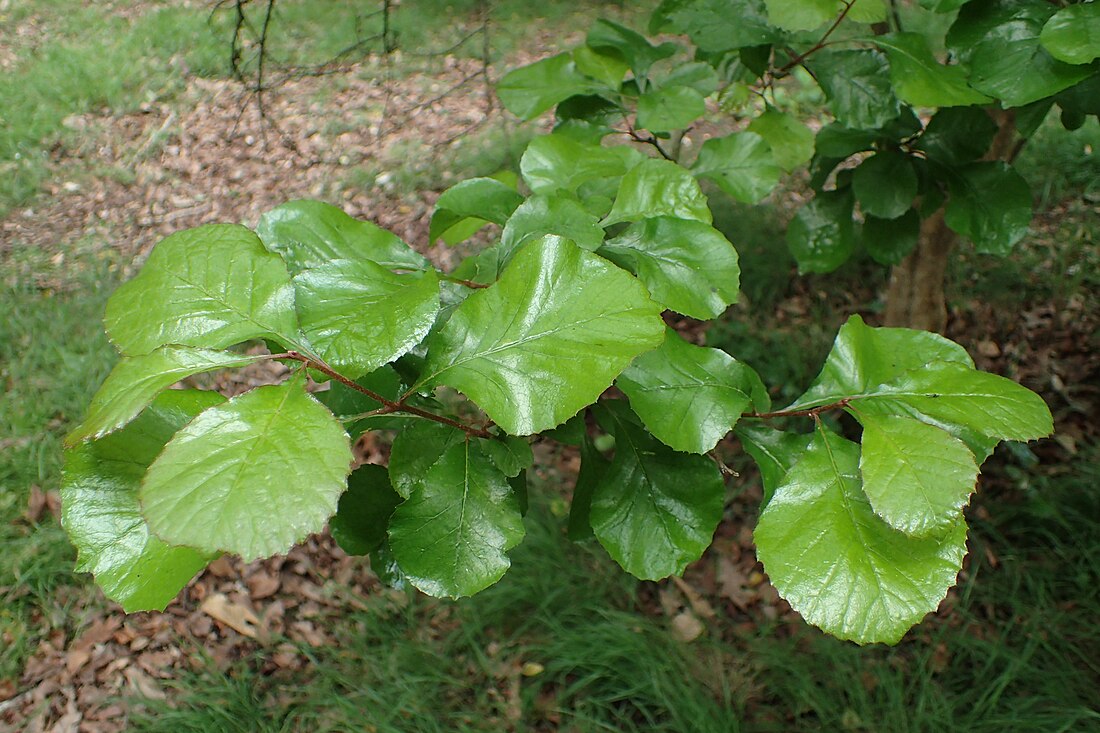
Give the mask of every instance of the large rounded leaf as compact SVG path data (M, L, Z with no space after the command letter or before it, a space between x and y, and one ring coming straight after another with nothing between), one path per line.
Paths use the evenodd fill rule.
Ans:
M398 274L370 261L337 260L299 274L294 280L297 297L297 308L302 328L315 352L327 363L345 376L354 379L402 356L423 339L432 327L439 309L439 285L435 270Z
M853 190L863 212L869 215L886 219L893 219L899 217L911 208L918 189L918 180L916 172L908 156L892 151L881 151L864 160L855 170L852 182Z
M78 552L77 571L91 572L107 597L121 604L126 612L163 609L179 592L215 555L186 547L170 546L152 534L140 512L139 489L147 469L173 434L204 409L225 401L214 392L174 390L160 395L141 415L122 430L105 438L80 445L67 451L61 489L63 512L62 523Z
M413 585L429 595L456 598L475 594L499 580L510 566L506 552L521 542L525 532L518 500L506 478L480 450L476 444L464 441L448 448L426 472L421 483L404 503L397 507L390 521L389 544L397 563Z
M538 136L530 142L520 161L520 170L525 182L534 193L548 195L563 190L574 194L580 185L593 179L612 178L623 175L627 170L625 158L614 150L595 145L578 142L560 134Z
M605 226L626 221L638 221L642 219L663 216L697 220L709 224L713 221L706 198L694 177L683 167L666 160L650 159L633 168L623 177L612 209L603 222Z
M124 355L144 354L168 344L221 348L251 339L271 337L290 347L299 336L294 310L294 292L287 269L281 257L266 250L258 237L244 226L217 224L190 229L170 236L156 245L138 276L122 285L108 301L104 323L110 339Z
M776 589L805 620L838 637L861 643L882 642L894 644L925 615L935 610L957 577L966 551L966 526L961 517L943 537L913 538L893 528L873 512L860 486L858 446L836 435L820 430L801 459L795 464L762 513L754 534L758 556Z
M488 222L503 225L524 199L520 194L506 184L491 178L473 178L461 182L443 192L437 200L430 224L429 240L433 242L438 238L442 238L446 244L453 245L470 237Z
M193 546L206 551L227 551L249 560L284 552L311 532L319 532L336 509L339 496L344 492L352 458L348 438L338 421L304 389L300 378L282 385L261 387L202 413L174 437L150 467L141 490L141 503L152 531L169 543Z
M826 51L812 55L810 63L817 80L827 96L831 110L838 121L847 127L859 130L872 130L884 127L899 115L900 103L894 93L887 60L881 52L869 50Z
M419 386L443 384L462 391L510 435L526 435L555 427L595 400L636 356L660 345L664 332L659 309L636 279L605 260L565 240L547 236L521 247L496 283L469 296L428 343L428 357Z
M821 191L808 203L798 210L788 226L786 237L788 249L797 262L800 273L830 273L848 260L854 250L855 238L852 220L853 198L850 191Z
M1043 27L1040 36L1041 45L1057 60L1071 64L1086 64L1100 57L1100 4L1092 2L1072 5L1061 9L1050 18Z
M1031 190L1027 183L1013 167L998 161L974 163L955 170L949 180L950 193L945 212L945 221L951 229L971 239L979 252L1004 256L1026 235L1032 216Z
M703 145L697 158L691 169L696 176L712 180L725 192L737 200L746 203L757 203L772 191L778 182L782 172L776 161L772 146L765 138L753 131L737 133L707 140Z
M524 119L532 119L562 101L576 95L586 94L600 87L596 82L578 71L570 54L563 53L511 71L502 77L496 87L496 91L505 107L514 114Z
M768 144L772 151L775 163L787 171L791 171L809 162L813 156L815 148L815 136L813 131L793 115L781 112L773 108L767 110L750 123L747 131L760 135Z

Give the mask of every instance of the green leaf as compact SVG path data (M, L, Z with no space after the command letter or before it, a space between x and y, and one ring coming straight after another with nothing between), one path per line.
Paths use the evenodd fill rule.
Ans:
M444 384L465 393L510 435L526 435L557 426L595 400L636 356L659 345L664 334L659 307L650 300L643 286L634 278L603 259L559 238L548 237L531 242L518 251L496 284L471 294L455 311L448 322L428 341L428 356L420 386Z
M765 0L768 16L772 24L789 31L802 31L813 30L836 17L840 10L840 4L835 0Z
M492 178L473 178L461 182L443 192L437 201L430 224L429 239L433 242L440 237L451 246L469 237L489 221L502 226L524 200L523 196L507 185Z
M1061 9L1050 18L1043 27L1040 36L1041 45L1057 60L1071 64L1086 64L1100 57L1100 5L1094 2L1071 5Z
M241 367L268 357L262 356L245 356L217 350L170 346L166 346L144 355L123 358L115 367L92 399L85 420L66 437L66 444L70 446L89 439L99 438L127 424L152 402L157 394L184 378L195 374L221 369Z
M961 513L975 487L978 471L973 454L966 444L940 428L906 417L868 415L855 411L863 427L860 466L864 491L875 513L895 529L913 537L940 536L951 531L960 520Z
M672 161L649 159L630 170L623 177L612 209L603 222L605 227L616 223L665 216L697 220L710 225L712 218L706 198L692 174Z
M812 56L810 65L816 79L828 98L831 111L838 121L845 126L853 129L872 130L884 127L899 115L900 105L894 93L887 60L881 52L870 50L855 50L851 51L824 51Z
M874 132L863 130L853 130L835 122L822 127L818 132L815 138L815 152L820 156L830 158L845 159L856 153L873 149L878 136Z
M533 465L534 458L530 443L525 439L514 436L505 436L501 439L483 440L480 444L482 450L489 458L499 471L509 478L514 478Z
M753 424L742 421L735 429L735 433L742 443L743 448L754 460L760 472L763 491L763 497L761 508L766 507L777 488L785 482L787 474L805 452L812 437L811 435L781 431L762 424Z
M611 89L618 90L621 85L625 75L629 69L629 65L620 58L613 55L602 54L587 46L583 45L575 48L572 53L575 68L582 73L597 80Z
M614 53L620 55L630 66L643 91L645 87L645 78L653 64L671 56L676 52L677 46L672 43L664 43L654 47L644 36L626 27L605 19L598 19L587 35L586 42L588 46L598 51Z
M848 19L860 23L881 23L887 20L887 12L884 0L853 0L852 5L846 17Z
M896 530L875 515L861 489L858 468L860 447L838 436L819 431L803 458L794 466L761 515L754 534L758 555L775 589L808 622L837 637L861 643L895 643L926 614L935 610L955 581L966 552L966 526L961 517L943 537L912 538Z
M616 384L629 399L632 408L653 435L674 450L701 454L711 450L733 427L745 411L753 408L753 395L767 394L760 378L751 368L718 349L690 345L669 328L662 346L639 357L619 377Z
M959 66L946 66L939 63L933 56L925 37L917 33L894 33L874 37L873 42L885 50L890 63L890 74L897 97L914 106L931 107L948 107L991 103L991 98L968 86L966 70Z
M588 94L598 90L598 86L592 79L578 71L570 53L563 53L511 71L501 78L496 87L497 94L506 109L521 118L528 120L538 116L555 105L573 96Z
M946 204L945 221L951 229L973 241L978 252L1006 256L1027 233L1032 216L1032 202L1030 186L1010 164L998 161L974 163L954 170L949 180L950 195Z
M850 396L873 392L877 386L897 379L912 370L918 370L936 362L951 362L972 369L974 365L966 350L957 344L937 334L904 328L874 328L867 326L859 315L852 315L840 329L822 370L809 389L786 409L805 409L830 404Z
M754 132L739 132L719 138L712 138L704 142L699 154L691 169L696 176L712 180L725 192L739 201L746 203L756 203L769 194L778 182L782 172L776 161L770 145L762 136Z
M666 217L657 217L634 224L599 250L600 254L636 274L648 289L652 298L665 307L691 317L707 320L717 317L738 298L740 273L737 252L721 233L707 224L696 221Z
M697 48L705 52L718 53L746 47L761 46L779 41L782 37L782 32L772 26L767 16L764 0L664 0L651 17L650 28L651 33L675 33L688 35Z
M749 124L748 131L760 135L768 144L772 151L775 161L780 167L789 172L809 162L814 153L815 143L815 136L813 131L792 115L780 112L774 109L768 109Z
M686 128L706 113L705 96L692 87L675 85L677 86L663 86L644 93L638 98L636 126L643 129L660 132Z
M667 75L661 78L660 82L661 86L686 86L696 90L705 97L709 96L718 90L721 80L715 68L709 64L701 62L678 63Z
M611 178L623 175L627 170L624 158L612 150L595 145L581 143L558 134L535 137L525 151L520 162L521 173L526 183L534 193L548 195L560 191L575 193L581 184L594 179Z
M1025 441L1045 437L1054 432L1050 410L1040 396L1007 378L973 369L958 363L940 363L936 362L907 372L886 384L882 384L863 394L856 404L862 412L866 405L876 408L903 406L913 409L933 424L961 426L985 436L1007 440Z
M585 434L580 444L581 463L572 498L568 522L567 535L571 541L577 542L593 538L594 534L591 524L591 509L592 499L611 465L595 447Z
M220 348L256 338L271 338L291 347L299 336L294 310L294 293L283 258L266 250L253 232L239 225L214 224L187 230L169 236L156 245L138 275L117 289L108 302L104 321L108 335L122 354L131 356L149 353L160 346L171 344L212 348Z
M659 442L634 423L625 404L620 402L607 405L615 424L616 449L614 458L594 492L590 512L591 525L597 538L614 560L628 572L641 579L657 580L672 575L680 575L689 563L699 558L710 544L722 514L724 502L724 484L717 465L707 457L674 452Z
M883 219L868 215L864 221L861 232L861 241L864 248L873 259L880 264L888 266L897 265L916 248L919 238L921 221L919 213L914 209L910 209L901 216L893 219Z
M597 217L589 212L576 200L563 195L536 195L530 197L516 209L505 225L501 238L502 249L510 253L527 241L548 234L554 234L573 241L584 250L595 251L603 244L604 232Z
M974 161L982 157L989 149L997 130L997 126L984 109L976 107L960 107L939 110L931 119L917 142L916 147L925 152L929 160L952 166L957 166Z
M811 201L798 210L788 226L786 237L787 247L797 262L800 274L831 272L848 260L854 250L855 238L852 222L853 199L849 191L824 191L817 193Z
M912 163L907 155L891 151L880 151L864 160L855 170L852 181L853 191L864 213L886 219L895 219L910 210L918 190L918 179Z
M336 509L339 496L344 492L352 458L347 435L331 413L304 390L301 378L281 385L260 387L203 412L174 436L150 467L140 492L145 518L156 535L170 543L238 554L247 561L284 552L311 532L319 532Z
M397 435L392 444L389 465L390 476L394 489L404 498L409 498L416 489L421 487L425 477L429 471L451 447L466 440L465 434L458 429L433 421L422 421L414 424Z
M348 479L348 489L339 499L336 513L329 522L330 532L333 538L346 553L353 555L366 555L378 550L385 540L388 522L396 506L401 502L401 498L392 488L386 468L380 465L364 464L351 473Z
M282 205L262 215L256 230L267 249L282 256L292 274L323 265L333 260L371 261L389 269L421 270L430 268L430 263L394 234L372 223L355 219L336 207L319 201L307 200L295 200Z
M499 580L510 566L506 552L518 544L525 534L518 501L506 478L473 443L464 441L450 447L428 470L421 483L408 499L396 509L390 521L389 542L395 559L412 584L429 595L456 598L475 594Z
M349 387L336 380L330 380L327 390L314 394L345 426L351 437L355 438L367 429L394 429L403 427L408 421L419 419L412 416L391 414L364 416L364 414L377 410L384 405ZM404 391L401 379L392 366L385 366L355 380L356 383L395 402Z
M173 390L160 395L139 417L117 433L67 450L61 486L62 523L78 552L77 571L92 573L107 597L120 604L129 613L145 610L163 610L189 581L215 557L190 548L169 546L152 534L140 513L138 490L147 468L173 434L204 409L225 400L219 394L195 390Z
M354 379L404 355L426 336L433 325L440 306L438 278L434 270L401 274L396 274L370 261L335 260L294 277L299 317L303 331L317 354L329 365L345 376Z

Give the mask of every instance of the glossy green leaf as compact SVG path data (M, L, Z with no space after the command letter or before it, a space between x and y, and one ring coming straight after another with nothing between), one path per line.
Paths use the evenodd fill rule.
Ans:
M1095 1L1067 6L1061 9L1050 18L1043 27L1040 36L1041 45L1056 59L1069 64L1086 64L1100 57L1100 6Z
M676 451L701 454L711 450L733 427L744 412L754 409L753 395L767 394L759 377L751 368L718 349L691 345L669 328L662 346L641 356L619 376L616 384L630 400L631 407L651 434Z
M678 47L672 43L665 43L655 46L639 33L614 22L601 18L596 21L586 38L587 45L595 50L618 54L629 64L634 73L635 80L639 80L644 91L644 81L652 65L673 55Z
M848 191L825 191L817 193L813 199L798 210L788 226L786 237L787 247L797 262L800 274L831 272L848 260L854 250L855 237L852 219L853 198Z
M734 429L744 449L754 460L760 472L763 491L763 497L761 508L765 507L778 487L785 483L787 474L803 455L813 436L809 435L778 430L766 425L743 421Z
M428 356L420 386L444 384L463 392L509 434L526 435L557 426L595 400L636 356L659 345L664 335L659 309L636 279L603 259L559 238L549 237L530 242L518 251L496 284L471 294L455 311L448 322L428 341Z
M772 24L789 31L803 31L812 30L837 17L841 8L840 3L835 0L765 0L768 16Z
M518 500L504 476L474 443L464 441L450 447L428 470L410 497L396 509L390 521L389 542L395 559L412 584L429 595L456 598L475 594L500 579L511 564L505 552L519 544L525 534Z
M511 71L502 77L496 87L497 94L506 109L523 119L532 119L559 103L573 96L587 94L597 90L598 85L594 80L578 71L570 53L563 53Z
M534 458L530 443L526 439L514 436L504 436L500 439L482 440L479 445L481 449L496 467L500 471L509 479L518 477L521 473L533 465Z
M718 73L712 65L702 62L686 62L679 63L660 79L660 85L665 86L686 86L696 90L705 97L709 96L718 90L721 83L721 79Z
M404 355L426 336L433 325L440 306L438 278L434 270L397 274L370 261L335 260L294 277L299 318L303 330L315 352L330 366L353 380Z
M408 499L416 489L422 486L424 478L432 468L451 447L466 440L465 434L461 431L438 422L425 420L413 424L397 435L392 444L389 465L390 476L394 489L404 498Z
M710 225L712 217L706 198L692 174L682 167L670 161L654 159L649 159L633 168L623 177L612 209L603 222L604 226L626 221L634 221L661 216L667 216L701 221Z
M976 107L961 107L938 110L931 119L917 142L916 147L925 152L929 160L953 166L972 162L984 156L989 149L997 130L997 126L984 109Z
M886 57L881 52L870 50L845 50L841 51L825 51L812 55L810 65L819 84L827 96L832 113L841 124L852 129L872 130L884 127L898 116L901 106L894 93Z
M858 446L836 435L819 431L802 459L795 464L762 513L754 534L758 555L774 587L806 621L835 636L860 643L884 642L890 644L898 642L907 630L936 608L954 583L966 552L966 526L961 517L943 537L912 538L894 529L874 513L860 486Z
M591 510L592 498L603 480L611 464L595 447L585 434L580 444L581 463L571 501L567 530L567 534L570 540L577 542L593 538L594 534L591 524Z
M628 170L624 158L613 150L594 145L577 142L559 134L538 136L529 144L520 161L520 167L523 178L532 191L537 194L552 194L559 191L575 193L580 185L594 179L622 176Z
M947 66L939 63L933 56L925 36L917 33L892 33L874 37L873 42L885 51L890 64L890 73L894 89L898 97L911 105L927 107L947 107L985 104L991 102L991 98L969 86L965 69L957 65Z
M86 418L66 437L66 444L70 446L89 439L99 438L127 424L146 408L160 392L188 376L214 370L241 367L267 357L261 356L248 356L215 350L173 346L166 346L144 355L123 358L115 367L92 399Z
M880 264L888 266L897 265L916 248L919 239L921 222L919 213L914 209L910 209L901 216L893 219L883 219L868 215L865 219L861 231L861 243L869 255Z
M299 378L281 385L260 387L204 412L174 436L150 467L140 492L144 514L152 530L166 542L196 547L202 550L232 552L247 560L283 553L311 532L319 532L334 511L345 488L352 458L347 435L329 411L306 392Z
M916 172L908 156L894 151L881 151L865 159L855 170L852 181L853 191L863 212L872 216L888 219L898 218L911 208L918 190L918 180Z
M688 316L704 320L716 318L738 299L740 274L737 252L721 233L707 224L696 221L666 217L656 217L633 224L619 236L609 241L598 252L636 274L648 289L652 298L665 307Z
M1026 181L1013 167L1006 163L996 161L974 163L954 170L949 180L949 195L944 218L951 229L971 239L979 252L1004 256L1026 235L1032 216L1031 190Z
M430 224L429 239L433 242L440 237L448 244L454 244L467 238L489 221L502 226L525 199L511 187L492 178L473 178L461 182L443 192L437 200Z
M329 522L330 532L333 538L346 553L354 555L366 555L377 550L385 540L389 518L402 499L391 486L386 468L380 465L364 464L351 473L348 479L348 489L339 499L336 513Z
M724 485L718 466L707 457L675 452L656 440L630 419L626 405L620 402L608 405L614 419L616 443L615 457L595 489L590 510L591 525L597 538L614 560L628 572L641 579L655 580L682 573L688 564L699 558L711 542L722 513L724 502Z
M136 419L119 432L67 451L61 486L62 523L78 552L77 571L93 573L96 581L108 598L122 605L125 611L162 610L179 592L215 555L190 548L169 546L151 533L140 512L138 492L147 468L173 434L203 410L225 400L214 392L173 390L162 394Z
M892 527L913 537L940 536L954 528L975 487L978 471L974 456L966 444L940 428L906 417L869 415L855 411L863 427L860 467L864 491L875 513Z
M815 151L817 155L829 158L845 159L856 153L873 149L877 136L874 132L865 130L854 130L835 122L822 127L815 136Z
M852 5L848 13L845 17L850 20L861 23L881 23L886 21L887 17L887 9L884 0L853 0Z
M759 135L769 144L775 161L780 167L789 172L808 163L814 154L815 144L815 136L812 130L792 115L773 109L768 109L749 124L748 131Z
M769 22L764 0L664 0L652 15L649 30L653 33L675 33L688 35L699 50L711 53L719 53L745 47L759 46L773 43L781 39L782 33Z
M430 263L394 234L372 223L353 218L337 207L315 200L295 200L282 205L262 215L255 231L268 249L282 256L292 274L323 265L334 260L371 261L389 269L418 270L430 268Z
M576 69L582 73L597 80L611 89L616 90L621 86L624 77L631 67L617 55L602 54L583 44L575 48L572 52L572 56Z
M770 144L760 135L754 132L739 132L719 138L711 138L704 143L691 169L696 176L714 181L722 190L739 201L746 203L757 203L771 192L781 177L782 170L777 163Z
M501 235L501 245L505 252L510 253L527 241L548 234L553 234L571 240L583 249L594 251L603 244L604 232L597 217L589 212L577 201L564 195L536 195L530 197L520 205L508 220Z
M294 292L283 258L266 250L258 237L244 226L217 224L186 230L167 237L155 246L138 275L118 288L108 301L104 323L109 337L123 355L147 354L159 346L172 344L220 349L250 339L271 338L291 347L299 336L294 309Z
M695 89L687 86L671 85L660 87L644 93L638 98L636 124L638 128L660 132L686 128L706 113L705 96Z

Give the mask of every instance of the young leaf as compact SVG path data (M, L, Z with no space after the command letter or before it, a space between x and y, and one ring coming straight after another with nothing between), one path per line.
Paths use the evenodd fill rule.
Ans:
M269 250L283 257L291 274L295 275L304 270L320 266L334 260L370 261L389 269L419 270L430 269L430 263L394 234L372 223L355 219L337 207L315 200L295 200L282 205L262 215L256 229L257 234Z
M140 512L138 493L145 471L172 435L203 410L225 401L217 393L194 390L174 390L162 394L137 418L117 433L67 450L61 487L62 523L78 552L77 571L91 572L108 598L120 604L129 613L145 610L163 610L179 592L215 555L190 548L169 546L152 534Z
M524 180L534 193L548 195L560 191L575 193L580 185L593 179L612 178L625 174L627 170L626 160L614 151L597 145L581 143L559 134L538 136L529 144L520 161L520 169Z
M166 542L196 547L207 552L222 551L235 553L248 560L284 552L311 532L319 532L335 510L339 496L344 492L352 458L346 433L330 412L305 391L300 378L281 385L260 387L204 412L176 434L150 467L140 492L144 514L152 530Z
M732 428L747 409L767 409L763 404L753 407L754 395L759 401L766 391L758 376L752 369L720 350L691 345L669 328L662 346L639 357L619 377L616 384L628 397L632 408L653 435L674 450L702 454L712 449Z
M630 170L623 178L612 209L603 222L604 226L626 221L633 221L660 216L667 216L701 221L710 225L712 217L706 198L692 174L677 164L665 160L649 159Z
M853 190L862 210L867 214L885 219L893 219L899 217L911 208L918 189L918 181L916 172L908 156L892 151L881 151L864 160L855 170L852 181Z
M749 124L748 131L760 135L769 145L775 161L780 167L789 172L809 162L813 156L815 148L815 136L812 130L792 115L780 112L774 109L768 109Z
M978 252L1006 256L1026 234L1032 217L1032 202L1030 186L1010 164L998 161L974 163L954 170L949 180L950 195L946 206L945 221L950 228L973 241Z
M824 191L816 194L811 201L798 210L788 226L786 237L787 247L797 262L800 273L830 273L848 260L854 250L855 238L852 222L853 197L849 191Z
M856 414L863 426L860 466L864 491L875 513L895 529L914 537L941 536L954 527L976 484L978 468L973 454L966 444L940 428L906 417L870 415L856 410Z
M501 246L505 252L510 253L530 239L549 234L554 234L573 241L583 249L594 251L602 245L604 237L604 229L600 226L598 217L590 213L577 201L564 195L553 194L548 196L535 194L518 207L508 220L501 235Z
M616 441L616 455L594 491L590 513L591 524L597 538L616 562L628 572L641 579L657 580L672 575L682 574L688 563L698 559L711 542L722 513L724 502L724 486L720 472L715 463L707 457L674 452L649 435L629 417L626 405L621 402L608 405L613 416Z
M465 441L466 437L462 431L434 421L421 421L413 424L397 435L392 444L389 465L390 478L393 486L400 496L406 499L410 497L415 490L423 485L424 478L432 468L451 447Z
M315 352L330 366L352 379L374 370L405 354L426 336L434 323L440 306L438 278L434 270L401 274L396 274L370 261L336 260L304 272L294 278L299 319L303 330Z
M86 419L66 437L66 444L70 446L89 439L99 438L127 424L152 402L157 394L186 377L203 372L244 366L267 357L261 356L248 356L215 350L173 346L164 346L144 355L123 358L115 367L92 399Z
M395 510L390 522L389 542L395 559L412 584L429 595L456 598L475 594L499 580L511 565L506 552L520 543L525 533L518 501L506 478L472 442L464 441L450 447L428 470L410 497Z
M659 345L664 335L659 306L649 299L644 287L633 277L599 257L559 238L547 237L521 247L496 284L471 294L455 311L447 323L428 340L428 358L419 386L445 384L465 393L510 435L527 435L557 426L595 400L636 356Z
M686 128L706 113L705 96L693 88L680 85L667 85L645 92L638 98L636 126L650 131L661 132Z
M1040 34L1040 43L1057 60L1071 64L1087 64L1100 57L1100 5L1093 2L1072 5L1063 8L1057 12L1045 23Z
M712 138L704 142L699 154L691 169L696 176L714 181L723 191L737 200L746 203L756 203L769 194L778 182L782 172L776 161L769 143L755 132L741 132L718 138Z
M560 102L576 95L583 95L598 91L598 85L594 80L578 71L570 53L563 53L511 71L504 75L497 84L496 91L505 108L522 119L528 120L536 117Z
M122 354L129 356L147 354L158 347L170 344L212 348L221 348L252 339L269 337L289 346L299 338L294 308L294 293L285 264L279 256L266 250L256 234L241 225L214 224L187 230L169 236L156 245L138 275L118 288L108 301L105 318L107 334Z
M817 80L827 96L831 110L838 121L846 127L861 130L874 130L884 127L899 115L900 105L893 91L887 60L881 52L870 50L826 51L813 55L810 64Z
M806 453L791 470L762 513L754 534L758 555L774 587L806 621L835 636L862 644L877 642L894 644L926 614L935 610L957 577L966 551L966 526L961 517L942 537L912 538L894 529L874 513L861 489L859 473L859 446L824 430L818 432Z
M881 219L870 215L866 215L861 231L861 243L869 255L880 264L888 266L897 265L916 248L919 238L921 221L919 213L914 209L910 209L901 216L893 219Z
M890 63L890 73L894 89L899 98L912 106L935 107L947 107L985 104L991 102L991 98L968 86L966 70L959 66L946 66L939 63L932 55L925 37L917 33L892 33L874 37L873 42L885 51Z
M491 178L473 178L461 182L443 192L437 201L430 224L429 239L433 242L440 237L451 246L469 237L488 222L503 225L525 199L510 186Z
M389 518L402 499L392 488L386 468L380 465L364 464L351 473L348 479L348 489L339 499L336 513L329 522L330 532L333 538L346 553L354 555L367 555L377 550L385 540Z
M644 220L632 225L619 236L609 241L599 250L600 254L636 274L649 290L653 299L671 310L699 319L712 319L724 312L738 298L740 272L736 250L722 234L712 227L701 222L662 216Z
M781 431L762 424L753 424L743 421L735 427L735 433L742 443L744 449L754 460L760 472L763 491L762 508L766 507L777 488L785 483L788 472L802 457L812 439L811 435Z

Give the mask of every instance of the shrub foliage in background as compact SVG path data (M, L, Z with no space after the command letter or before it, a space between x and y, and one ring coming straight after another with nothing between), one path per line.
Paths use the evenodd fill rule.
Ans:
M790 406L771 406L767 378L728 353L690 343L665 324L666 311L701 320L717 319L739 295L737 250L713 226L702 178L741 201L759 201L787 171L809 163L819 194L795 217L787 241L804 271L829 271L849 257L859 240L879 260L893 263L911 248L925 212L945 205L947 223L985 251L1006 253L1028 225L1031 196L1007 163L981 160L996 132L988 107L1016 108L1015 121L1039 119L1055 101L1070 124L1094 108L1099 34L1094 3L1059 8L1040 2L927 2L929 12L957 15L946 35L949 64L938 59L930 36L880 26L894 14L875 0L838 3L801 0L665 0L653 16L651 32L687 35L693 50L600 20L580 47L509 73L498 90L508 109L528 119L555 108L555 131L534 139L521 159L521 181L476 177L441 194L430 227L431 238L458 244L492 222L500 227L496 243L444 274L393 234L320 202L293 201L265 214L254 231L240 225L210 225L173 234L155 247L140 273L111 297L104 324L122 357L70 437L63 487L64 524L79 552L79 566L128 611L164 607L205 564L224 552L249 560L277 554L326 525L349 553L370 554L378 575L437 596L467 597L498 581L509 567L508 552L523 540L532 440L578 445L582 460L567 527L572 538L594 537L627 572L648 580L680 573L708 547L723 513L727 481L714 449L732 432L760 467L765 493L754 541L771 582L807 621L843 639L892 643L937 606L955 580L966 552L965 508L982 463L1000 440L1033 440L1052 432L1051 414L1038 396L1005 378L978 371L963 348L933 332L870 327L855 315L842 327L817 379ZM286 381L225 399L209 391L169 388L188 376L276 359L292 367ZM776 105L776 80L804 66L822 87L836 120L815 133ZM744 129L687 151L682 134L715 106L752 117ZM351 445L368 430L393 436L389 466L354 466ZM263 340L271 353L252 354L233 347ZM644 146L604 145L617 135Z

